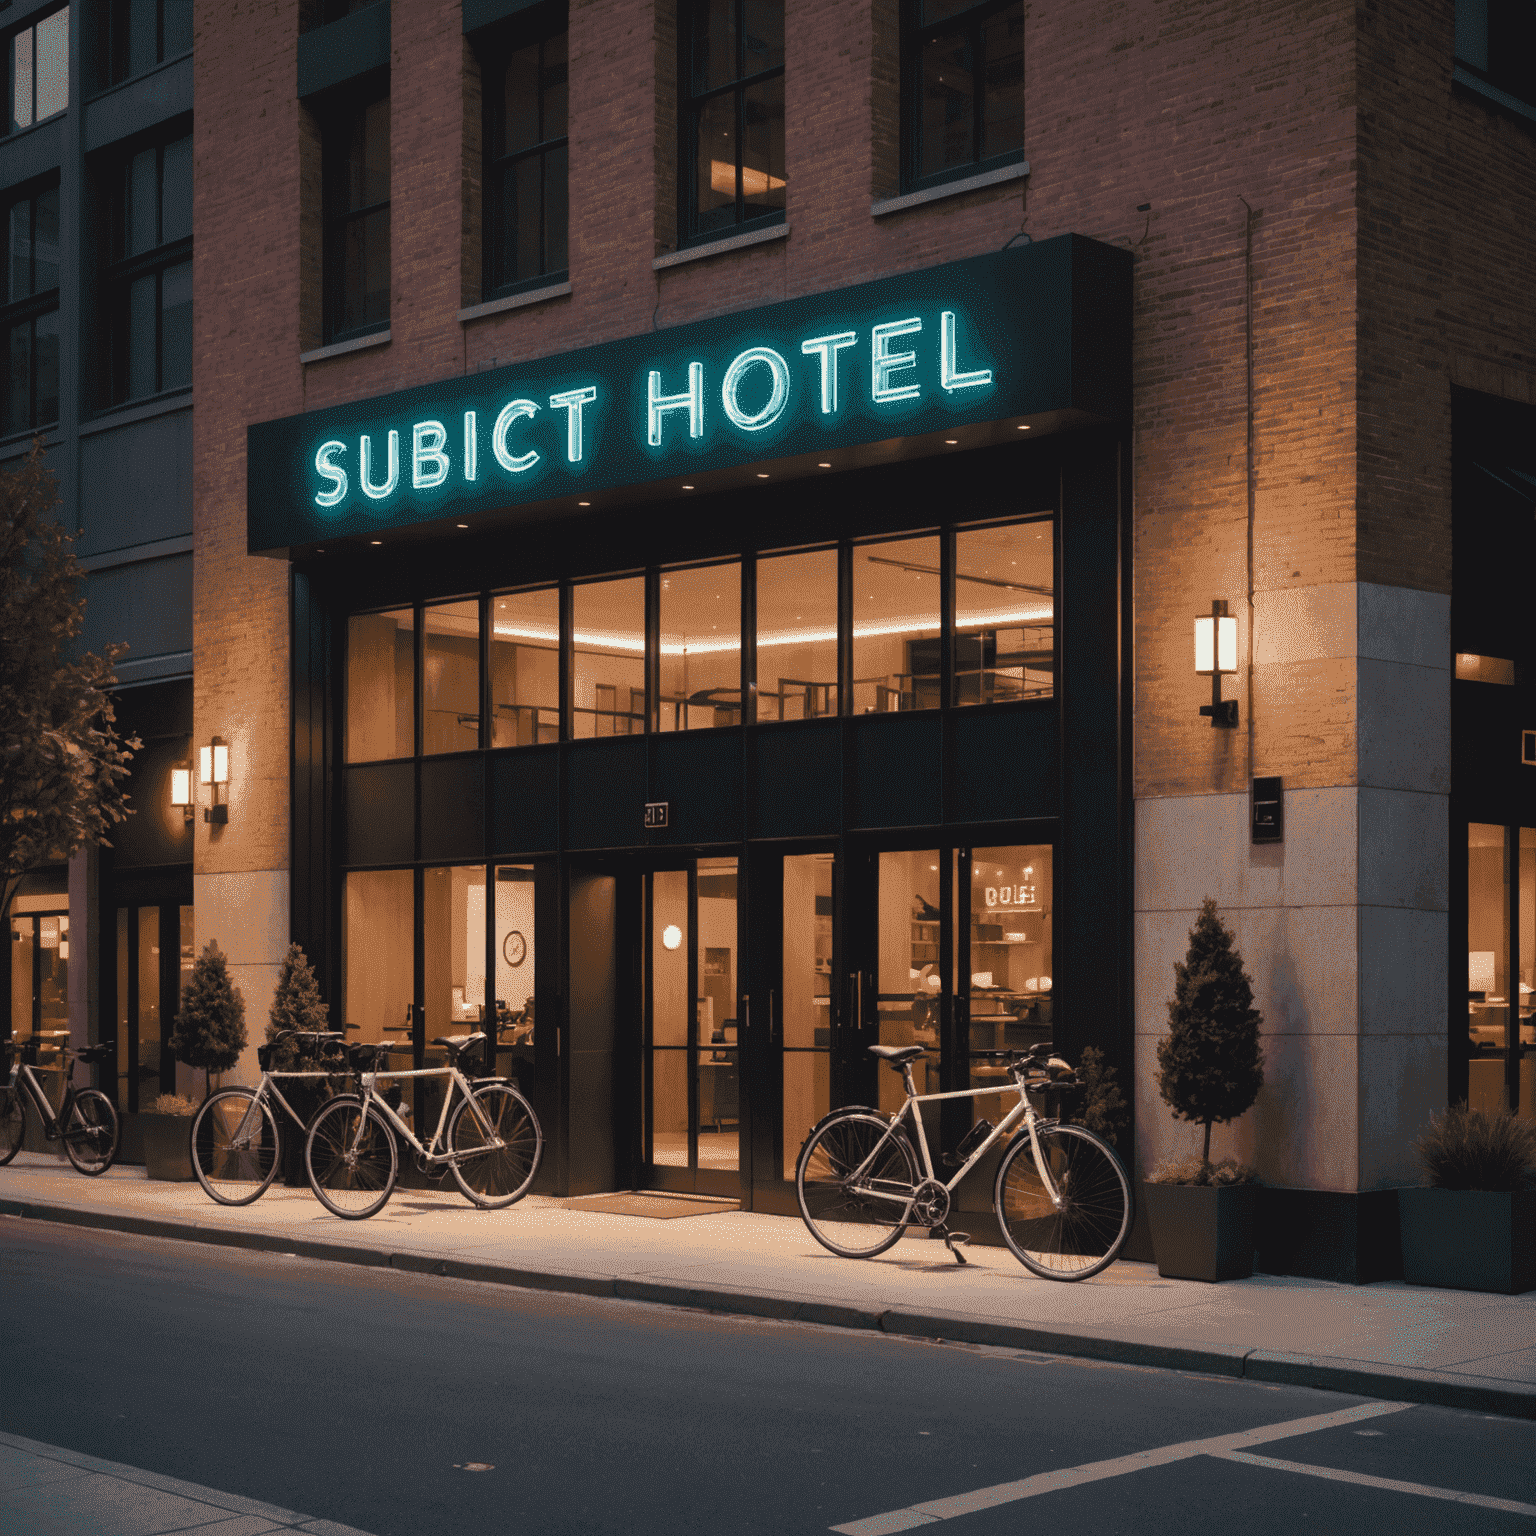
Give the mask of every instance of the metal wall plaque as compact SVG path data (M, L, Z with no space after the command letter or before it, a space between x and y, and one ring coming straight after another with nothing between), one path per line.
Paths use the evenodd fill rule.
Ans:
M666 829L669 824L669 802L651 802L644 805L643 825L646 830Z
M1251 809L1251 835L1253 844L1279 843L1283 841L1283 797L1282 778L1275 777L1255 777L1252 782Z

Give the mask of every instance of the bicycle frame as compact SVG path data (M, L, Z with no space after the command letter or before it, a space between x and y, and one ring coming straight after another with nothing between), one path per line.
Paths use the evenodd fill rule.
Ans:
M73 1110L76 1094L72 1079L73 1061L69 1063L64 1095L59 1112L56 1116L46 1093L35 1074L38 1069L17 1059L13 1062L8 1085L14 1091L23 1086L39 1115L45 1130L58 1130L68 1121Z
M997 1094L1017 1093L1020 1099L943 1187L952 1195L960 1182L999 1140L1021 1122L1027 1127L1035 1167L1054 1208L1061 1209L1061 1199L1042 1157L1037 1132L1039 1118L1026 1097L1030 1084L1017 1077L1009 1084L924 1095L915 1094L909 1063L902 1064L908 1100L892 1119L885 1134L848 1179L861 1195L904 1204L903 1220L909 1219L916 1199L863 1186L859 1181L911 1112L926 1180L936 1180L921 1113L913 1106L946 1100L971 1099Z
M284 1071L276 1072L264 1071L257 1087L253 1092L251 1103L230 1141L231 1148L242 1149L260 1122L260 1115L254 1113L258 1106L268 1102L269 1097L277 1102L295 1124L303 1130L305 1123L276 1085L276 1079L326 1079L339 1075L333 1071Z
M362 1110L352 1151L357 1151L365 1131L367 1110L371 1104L380 1111L393 1128L429 1164L450 1164L463 1160L461 1154L450 1151L439 1152L432 1150L440 1145L453 1103L455 1087L462 1095L487 1141L475 1150L476 1155L500 1149L504 1144L474 1102L473 1087L455 1065L436 1068L361 1073L359 1079L362 1089ZM383 1096L374 1091L378 1082L431 1077L451 1078L448 1091L444 1095L442 1108L429 1145L424 1146ZM485 1081L502 1082L503 1078Z

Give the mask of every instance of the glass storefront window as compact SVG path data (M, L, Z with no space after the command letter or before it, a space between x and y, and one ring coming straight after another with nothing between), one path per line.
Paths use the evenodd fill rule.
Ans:
M391 1066L408 1069L411 1065L411 1010L414 992L414 949L413 878L411 870L349 872L345 882L343 947L345 959L345 1001L346 1029L351 1039L392 1042Z
M153 1094L161 1076L161 1050L162 1032L160 970L160 909L156 907L139 907L137 914L137 1078L140 1095L139 1109L147 1108L146 1097Z
M500 595L493 599L491 613L490 660L493 722L491 746L500 747L531 745L559 740L559 593L554 587L543 590Z
M765 556L758 560L756 606L757 720L780 721L835 716L838 712L838 561L836 549Z
M940 702L940 544L936 536L854 546L853 557L853 713L860 714L935 708Z
M572 734L577 738L640 734L645 731L645 615L644 580L640 576L577 585L573 591Z
M658 704L658 729L667 732L740 724L741 716L740 564L732 563L662 572L660 579L659 609L660 645L660 696Z
M1052 522L1048 520L958 531L956 538L955 608L955 703L960 704L1006 702L1051 696L1054 686L1054 574Z
M972 849L968 966L963 980L969 1000L969 1048L972 1052L1022 1049L1053 1038L1052 923L1053 851L1049 845L1031 845ZM989 1069L972 1065L973 1081Z
M492 957L495 982L494 1003L498 1034L497 1072L517 1079L525 1094L531 1087L534 1056L536 950L535 909L535 871L532 865L515 865L496 868L494 925Z
M698 1168L734 1172L739 1166L739 1036L737 1017L736 957L738 930L738 867L735 858L703 858L697 864L697 959L698 971L697 1022Z
M479 603L473 600L427 607L423 614L424 649L423 662L423 754L430 755L475 749L479 743L480 691L479 636Z
M782 1161L784 1179L793 1181L798 1152L808 1132L830 1109L833 854L786 856L783 862L782 990L783 1091Z
M688 1048L689 1040L689 928L688 873L683 870L655 872L651 878L651 1089L649 1131L652 1163L662 1166L687 1167L689 1160Z
M1468 826L1468 1100L1470 1107L1488 1110L1513 1107L1523 1116L1533 1116L1532 1094L1536 1087L1536 1011L1532 964L1536 935L1536 829L1474 823ZM1512 955L1511 924L1516 923Z
M941 963L942 854L933 850L883 851L879 854L877 1012L880 1045L923 1045L929 1054L913 1063L914 1081L919 1094L939 1091L940 1014L945 981ZM879 1077L879 1108L894 1113L906 1101L902 1079L893 1072L882 1072Z
M362 762L411 756L414 751L414 616L411 608L352 617L348 620L346 762Z

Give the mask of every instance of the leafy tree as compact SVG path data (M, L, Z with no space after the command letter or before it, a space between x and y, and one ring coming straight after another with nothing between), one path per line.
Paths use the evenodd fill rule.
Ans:
M1106 1063L1103 1052L1096 1047L1090 1046L1083 1049L1077 1077L1083 1086L1083 1096L1077 1113L1071 1117L1073 1123L1078 1123L1115 1144L1129 1122L1128 1106L1116 1081L1116 1069Z
M1204 1125L1203 1165L1209 1166L1211 1125L1230 1122L1252 1106L1263 1083L1263 1059L1259 1041L1261 1015L1254 1008L1251 982L1213 900L1207 897L1193 929L1185 962L1175 962L1176 991L1168 1003L1170 1030L1157 1046L1159 1090L1177 1118Z
M205 1070L205 1096L209 1089L211 1073L232 1069L246 1043L244 998L231 981L226 957L215 940L210 940L198 957L185 986L168 1043L170 1050L182 1063Z
M69 858L87 843L106 843L109 829L130 814L124 784L131 756L141 742L119 738L114 729L113 664L127 647L114 644L70 662L60 655L83 627L84 601L71 538L51 515L59 500L38 439L17 470L0 470L0 923L4 920L25 873Z
M285 1030L322 1032L328 1029L328 1005L322 1002L313 968L298 943L291 943L282 963L266 1028L266 1039L270 1044ZM272 1070L293 1070L298 1062L299 1053L293 1041L288 1040L274 1050L270 1056Z

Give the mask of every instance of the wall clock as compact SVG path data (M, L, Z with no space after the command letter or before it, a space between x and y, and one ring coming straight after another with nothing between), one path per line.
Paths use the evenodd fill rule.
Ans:
M512 967L521 966L526 956L526 941L520 932L513 930L505 936L502 949L503 956L507 964Z

